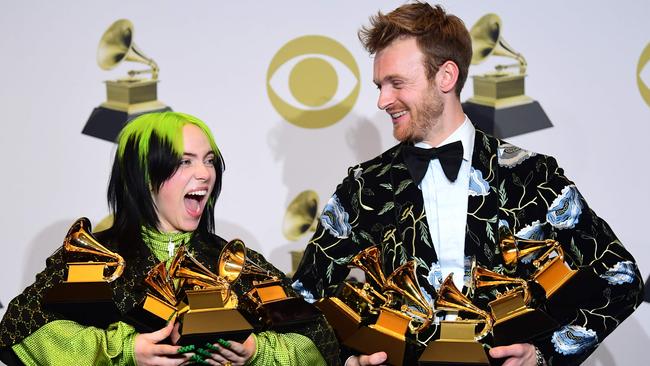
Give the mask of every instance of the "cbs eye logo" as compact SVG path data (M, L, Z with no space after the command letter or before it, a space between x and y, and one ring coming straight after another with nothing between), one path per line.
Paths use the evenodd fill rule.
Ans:
M650 106L650 88L648 84L650 84L650 43L647 44L641 55L637 67L637 84L640 91L641 95L646 103Z
M320 128L327 127L341 120L353 108L360 91L360 76L357 64L350 52L338 42L328 37L316 35L309 35L293 39L282 47L272 59L267 72L267 93L272 104L278 113L289 122L302 128Z

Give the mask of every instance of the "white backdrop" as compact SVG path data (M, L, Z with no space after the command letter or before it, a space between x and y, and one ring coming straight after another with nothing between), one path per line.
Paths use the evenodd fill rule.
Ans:
M290 270L289 251L305 246L307 235L292 243L280 232L286 206L301 190L314 189L325 202L350 165L374 156L394 144L389 119L375 108L377 92L372 82L372 61L357 41L356 32L378 10L389 11L402 3L393 1L248 1L228 2L114 1L2 1L0 15L0 94L2 122L0 150L4 159L0 182L1 224L0 301L3 306L33 280L33 275L44 266L44 259L58 247L72 220L85 215L95 223L107 214L105 192L114 145L80 133L93 108L105 100L104 80L118 78L139 65L122 65L109 73L96 66L95 55L100 36L115 19L128 18L135 24L135 43L160 66L159 99L178 111L197 115L209 124L227 161L222 196L217 205L217 231L226 238L239 237L283 270ZM637 85L637 69L642 52L650 43L650 2L643 0L622 2L549 0L543 1L445 1L444 8L464 19L469 28L484 14L492 12L502 17L504 38L528 60L527 94L541 103L555 127L508 139L516 145L555 156L592 206L606 220L637 259L645 279L649 275L650 261L644 218L650 205L647 137L650 130L650 101L644 101ZM360 70L360 94L348 116L326 129L304 129L286 122L270 103L266 88L267 69L275 53L289 41L305 35L322 35L338 41L352 54ZM643 363L644 348L650 345L650 306L646 302L589 358L588 365L630 365ZM470 68L470 76L487 70L498 61L487 60L485 65ZM641 70L641 79L650 86L650 65ZM471 95L471 79L462 95L463 101ZM339 85L357 83L347 75Z

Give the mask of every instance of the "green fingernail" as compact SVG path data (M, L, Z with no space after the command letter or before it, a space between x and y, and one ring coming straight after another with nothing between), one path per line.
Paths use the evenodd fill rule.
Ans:
M195 349L195 345L186 345L188 346L183 346L179 348L177 352L180 353L184 353L193 351Z
M196 353L202 355L200 356L205 356L203 357L208 358L212 356L210 352L202 348L200 348L196 350Z
M217 351L218 349L219 348L214 345L208 342L206 342L205 347L213 351Z
M222 339L218 339L217 342L221 345L227 348L230 348L231 343L227 341Z
M197 355L199 354L194 354L190 359L190 360L200 364L208 364L208 362L204 360L203 356Z

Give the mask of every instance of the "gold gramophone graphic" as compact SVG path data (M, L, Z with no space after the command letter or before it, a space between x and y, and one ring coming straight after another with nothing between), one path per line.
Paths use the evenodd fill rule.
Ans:
M184 246L180 246L169 270L170 277L179 281L178 286L185 288L188 304L178 311L181 323L180 331L181 337L178 343L182 345L211 343L220 338L242 342L252 333L253 329L251 325L237 309L238 299L235 293L231 291L231 284L228 279L238 278L231 272L223 271L223 255L219 259L219 275L215 274L193 257Z
M388 363L394 365L403 365L405 352L407 331L416 334L428 328L433 318L433 310L421 292L416 280L414 261L410 261L397 268L390 276L386 277L381 268L378 247L372 246L359 253L351 260L351 264L363 270L366 275L366 283L361 287L345 282L338 296L319 300L317 307L321 309L334 329L341 343L364 354L385 351L388 355Z
M170 319L177 313L178 297L178 288L169 274L165 262L161 262L152 268L145 279L145 283L149 286L150 291L146 295L142 308L162 320L166 321ZM160 324L155 329L161 328L165 324Z
M241 276L254 276L261 280L253 280L253 287L245 295L250 313L259 315L263 323L275 329L294 324L313 320L319 316L319 312L313 306L299 297L289 297L285 291L281 279L272 275L258 264L249 259L246 254L246 248L242 240L234 239L229 242L222 250L219 261L219 272L229 283L233 283Z
M471 64L475 65L483 62L493 56L501 56L515 59L517 63L505 65L496 65L495 71L480 75L472 75L474 95L463 104L464 110L471 120L480 128L500 138L513 136L553 126L538 102L525 95L525 82L527 63L523 55L512 48L505 40L502 33L502 22L499 16L495 14L486 14L477 21L470 31L473 52ZM518 72L507 71L512 68L518 68Z
M87 218L83 217L74 222L70 228L64 240L62 250L66 253L65 257L92 257L93 260L84 262L67 262L67 279L49 289L44 298L45 306L50 310L70 315L77 321L84 324L98 325L102 324L107 325L118 316L119 312L113 302L113 293L109 284L121 276L126 265L125 260L118 254L108 249L93 236L91 224ZM99 257L108 260L100 262L94 260Z
M113 142L127 121L140 114L154 111L169 110L169 107L157 100L157 88L159 68L155 61L143 53L136 45L134 41L134 26L128 19L121 19L114 22L101 37L97 52L97 64L104 70L111 70L123 62L135 62L147 65L149 69L129 71L127 77L106 81L107 100L98 107L94 109L85 126L82 133ZM142 74L151 74L149 78L141 77Z
M532 278L543 287L546 293L546 298L552 300L557 291L568 283L578 271L572 269L564 259L564 251L558 241L550 239L542 240L533 240L517 238L511 235L501 239L500 246L506 267L515 268L520 259L527 256L542 253L537 258L532 261L535 271Z
M507 276L487 269L477 265L474 258L472 265L472 286L473 291L492 289L503 286L506 290L498 294L495 299L488 303L494 322L492 329L493 345L506 345L526 342L554 330L559 326L556 321L543 311L533 306L533 298L529 284L525 279Z
M449 365L453 364L472 365L490 365L489 360L480 341L491 332L494 321L490 314L474 305L455 285L453 281L453 274L449 274L440 286L435 303L436 312L449 312L458 313L458 318L454 320L442 320L440 324L440 338L429 343L419 360L419 365ZM471 318L465 318L465 314L469 314Z
M318 210L319 198L317 193L312 190L307 190L300 192L289 204L284 215L282 230L284 236L287 240L296 241L306 233L315 231L318 221ZM288 276L295 272L303 255L304 250L290 251L292 262L292 269Z

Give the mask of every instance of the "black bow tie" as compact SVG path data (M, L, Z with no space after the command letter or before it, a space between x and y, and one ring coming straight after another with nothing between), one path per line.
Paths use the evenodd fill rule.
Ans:
M419 186L427 171L430 160L437 158L439 160L444 173L448 179L452 182L456 180L463 158L463 147L461 141L457 141L437 148L426 149L408 145L404 146L403 155L409 171L416 185Z

